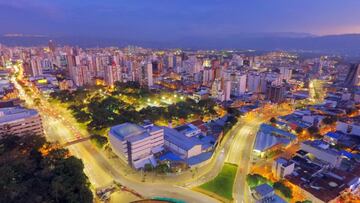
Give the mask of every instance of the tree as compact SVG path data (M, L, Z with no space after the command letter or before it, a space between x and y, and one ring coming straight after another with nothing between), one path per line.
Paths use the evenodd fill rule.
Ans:
M87 122L91 120L91 116L88 112L87 114L84 110L80 110L76 109L78 110L74 110L73 114L75 118L78 122L83 123Z
M153 166L149 163L148 163L144 165L144 171L149 172L153 170Z
M248 184L250 188L251 188L255 187L264 183L266 183L269 181L266 178L258 174L248 174L246 177L247 184Z
M36 106L40 106L41 105L41 101L40 98L36 98L34 99L34 103Z
M163 163L159 163L155 168L156 172L161 173L166 173L171 172L171 170L167 162L166 164L165 162Z
M228 116L227 120L224 126L223 127L223 133L225 134L236 124L238 120L237 117L231 115L229 116Z
M319 132L319 128L315 126L311 126L307 129L310 135L314 135L318 133Z
M90 137L91 141L95 143L95 145L99 148L104 148L102 147L108 143L108 141L107 137L96 134L92 134Z
M296 126L295 132L299 134L303 132L303 127L302 129L299 125L297 128Z
M274 189L279 191L287 198L291 199L292 197L292 192L290 188L285 185L281 182L275 182L273 186Z
M91 129L102 129L120 123L124 120L122 120L119 113L121 109L125 109L127 106L124 102L120 101L117 98L110 96L102 100L99 98L92 98L87 107L88 110L91 115L91 121L88 126Z
M322 123L326 125L330 125L334 124L337 120L337 118L335 117L325 117L322 121Z
M270 121L273 125L274 124L278 121L273 117L270 119Z
M73 203L78 202L91 203L93 198L92 193L89 188L90 184L86 176L83 171L84 166L81 160L69 155L68 150L46 142L44 138L36 135L25 135L20 137L9 135L0 140L0 194L0 202L33 202L37 203L44 202L68 202Z
M228 113L236 117L240 116L241 114L239 110L235 108L228 108L227 111Z
M357 112L357 109L355 108L349 108L347 109L346 110L346 114L349 115L353 114L353 113Z
M60 90L62 91L58 91L50 93L50 97L54 99L58 100L64 103L65 102L66 102L74 101L74 96L70 91L66 90Z

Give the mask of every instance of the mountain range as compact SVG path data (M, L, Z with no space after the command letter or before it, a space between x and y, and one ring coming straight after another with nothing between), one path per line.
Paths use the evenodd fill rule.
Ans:
M135 45L152 48L176 48L199 49L228 49L247 50L247 49L268 51L269 50L281 50L303 52L311 52L337 54L341 54L355 56L360 56L360 34L352 34L330 35L320 36L304 33L240 33L242 34L229 35L225 37L207 36L191 36L170 40L141 40L121 38L82 37L52 37L41 35L3 34L0 38L0 43L9 46L28 46L47 45L48 41L51 39L60 45L76 45L82 47L96 47L117 46L121 47L129 45Z

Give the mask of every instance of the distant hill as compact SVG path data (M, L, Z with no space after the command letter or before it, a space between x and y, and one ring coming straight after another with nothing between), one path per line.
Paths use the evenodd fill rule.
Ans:
M58 44L77 45L81 47L94 47L117 46L136 45L154 48L182 48L205 49L244 49L267 50L311 51L316 52L333 53L351 55L360 55L360 34L347 34L339 35L317 36L305 33L249 33L245 34L232 35L225 37L186 37L169 41L162 40L146 41L123 39L76 37L56 37L51 38ZM0 43L11 46L23 46L46 45L50 37L40 36L13 36L0 36Z

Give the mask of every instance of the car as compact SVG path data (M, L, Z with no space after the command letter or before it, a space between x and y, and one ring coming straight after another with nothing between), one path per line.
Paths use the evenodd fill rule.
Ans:
M109 199L111 194L111 191L107 191L109 192L104 193L100 198L101 201L105 201Z

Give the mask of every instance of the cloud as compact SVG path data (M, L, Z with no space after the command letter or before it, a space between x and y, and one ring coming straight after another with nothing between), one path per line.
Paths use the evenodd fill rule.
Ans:
M32 1L26 0L0 0L0 7L5 7L21 11L34 12L45 15L48 17L55 18L60 18L62 13L60 7L57 6L53 3L46 2L38 0L30 0Z

